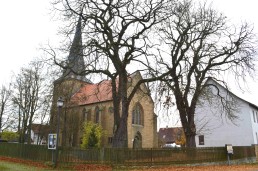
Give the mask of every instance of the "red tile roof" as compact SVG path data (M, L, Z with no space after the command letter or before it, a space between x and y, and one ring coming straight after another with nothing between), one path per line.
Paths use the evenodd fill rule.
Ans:
M48 134L50 131L50 126L48 125L36 124L32 124L31 126L31 130L32 129L34 133L39 134L39 133L43 134L44 133Z
M182 134L183 132L183 128L181 127L173 127L169 128L160 128L158 133L159 139L165 142L166 143L173 143L177 140L177 136L178 134Z
M97 103L101 102L110 101L112 100L112 89L111 80L104 80L99 83L95 84L85 84L81 89L80 87L79 91L74 94L71 99L71 105L84 105ZM129 75L128 76L128 82L131 82L134 76L138 73L140 74L137 70L136 72ZM118 78L116 81L117 86L118 88Z
M106 80L96 84L87 84L81 88L80 89L77 93L74 94L71 100L72 104L81 105L91 104L101 102L108 101L112 100L112 91L111 82L110 80Z

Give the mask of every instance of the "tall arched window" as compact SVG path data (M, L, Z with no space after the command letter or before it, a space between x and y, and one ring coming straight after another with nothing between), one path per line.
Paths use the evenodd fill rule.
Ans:
M86 122L91 121L91 110L89 109L84 108L82 111L82 119L83 123L85 120Z
M87 112L86 108L83 108L82 113L82 120L87 122Z
M95 122L98 123L99 123L100 115L100 110L98 106L96 106L95 111Z
M143 110L141 105L139 104L141 103L136 103L133 109L132 114L132 124L141 125L143 125Z

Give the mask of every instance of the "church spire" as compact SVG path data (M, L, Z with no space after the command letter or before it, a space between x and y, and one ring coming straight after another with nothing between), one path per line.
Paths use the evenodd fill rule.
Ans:
M85 67L83 56L82 37L81 18L80 16L76 27L74 38L70 49L70 50L67 63L67 67L63 72L63 77L66 78L74 78L85 81L85 76L79 75L84 71Z

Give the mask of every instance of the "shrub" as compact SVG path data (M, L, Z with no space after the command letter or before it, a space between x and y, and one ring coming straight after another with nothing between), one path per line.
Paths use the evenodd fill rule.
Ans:
M99 124L91 122L85 122L83 126L84 132L83 130L83 135L81 147L82 148L86 149L87 148L99 148L101 145L101 138L103 135L103 131L102 127Z

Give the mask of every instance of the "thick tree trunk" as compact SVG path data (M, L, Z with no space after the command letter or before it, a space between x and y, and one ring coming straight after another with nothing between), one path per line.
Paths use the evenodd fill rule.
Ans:
M184 131L186 139L186 147L196 147L195 137L196 135L196 127L194 121L194 116L195 110L191 109L186 109L188 110L183 109L185 110L179 110L179 114L180 114L181 121ZM184 112L187 111L189 112Z
M114 135L113 143L113 147L120 148L127 148L128 146L128 140L127 129L128 107L127 101L125 100L126 99L122 100L122 115L117 128Z
M114 133L113 142L113 147L120 148L127 148L128 146L128 140L127 129L128 111L129 105L127 97L127 75L125 71L119 75L119 87L118 94L119 100L121 96L121 116L119 120L115 120L119 117L114 118L116 127L117 127ZM119 112L118 110L117 112Z
M189 147L196 147L195 137L195 133L187 133L186 138L186 146Z
M121 118L121 121L118 128L117 129L117 130L114 135L113 140L113 147L118 148L126 148L128 147L128 143L127 138L128 140L127 133L127 119L125 119Z

